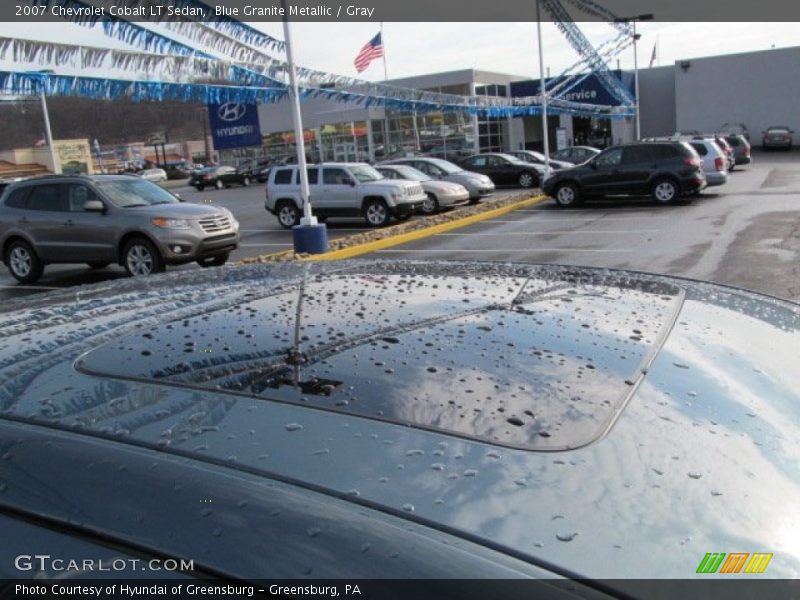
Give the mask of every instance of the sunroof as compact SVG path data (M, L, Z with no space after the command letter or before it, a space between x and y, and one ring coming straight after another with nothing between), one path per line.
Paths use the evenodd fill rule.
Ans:
M170 323L119 339L82 357L77 368L94 374L233 393L418 427L528 450L561 450L585 445L604 433L618 416L675 318L682 299L681 289L665 284L642 285L620 280L527 279L522 277L441 277L375 273L322 276L229 309Z

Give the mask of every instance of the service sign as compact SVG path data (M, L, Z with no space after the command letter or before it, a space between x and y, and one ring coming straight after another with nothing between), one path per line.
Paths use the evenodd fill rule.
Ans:
M221 104L209 104L208 108L214 147L216 150L252 146L261 146L262 140L258 118L257 105L230 102Z

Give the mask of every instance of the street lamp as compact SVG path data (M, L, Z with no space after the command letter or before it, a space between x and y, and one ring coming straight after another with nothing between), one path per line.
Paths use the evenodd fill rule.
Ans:
M632 23L633 27L633 37L635 80L636 123L635 135L637 142L640 138L639 84L638 67L638 59L637 42L642 36L636 32L636 23L640 21L649 21L654 19L654 15L650 13L615 19L615 22L622 23Z

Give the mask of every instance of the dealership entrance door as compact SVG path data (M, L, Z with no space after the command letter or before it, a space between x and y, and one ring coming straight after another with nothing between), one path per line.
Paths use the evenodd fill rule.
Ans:
M573 145L584 145L602 149L612 145L612 137L611 120L606 118L599 118L572 116L573 136Z

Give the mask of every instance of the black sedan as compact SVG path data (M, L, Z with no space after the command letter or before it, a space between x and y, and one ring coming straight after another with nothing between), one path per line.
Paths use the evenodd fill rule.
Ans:
M111 574L120 578L173 575L190 595L144 594L137 598L266 597L251 590L255 580L345 579L356 579L368 588L343 598L683 598L686 594L646 588L648 578L668 587L687 579L715 579L719 553L733 553L743 573L723 571L734 586L770 577L773 586L759 594L707 593L703 598L783 598L800 571L797 515L800 490L800 306L733 288L652 275L549 265L358 262L250 266L160 276L147 283L124 281L24 298L0 307L0 577L32 584L68 586ZM511 578L524 580L515 594L490 587ZM70 596L59 589L57 595L12 593L8 597L44 598ZM196 586L222 586L211 593L191 595ZM417 580L417 594L406 589L401 579ZM370 579L390 579L391 593Z
M198 191L202 191L208 187L213 187L217 189L227 188L234 184L244 186L249 186L251 182L251 176L248 172L239 170L233 167L227 166L218 166L214 167L209 167L196 172L193 172L189 180L189 185L195 187Z
M539 185L543 169L536 165L522 161L512 155L501 153L484 153L471 156L463 160L460 164L466 170L483 174L489 177L495 185L512 185L529 188Z
M683 195L695 194L705 188L707 183L703 170L703 163L694 149L686 142L643 143L639 142L613 147L605 150L584 164L554 172L543 181L542 190L555 199L559 207L571 207L588 198L616 195L651 195L656 202L663 204L674 202Z
M546 159L544 154L538 152L527 150L514 150L507 153L522 161L530 163L544 167ZM574 167L574 163L550 158L549 165L551 169L557 170Z

